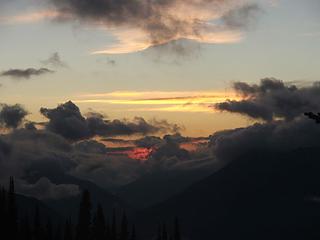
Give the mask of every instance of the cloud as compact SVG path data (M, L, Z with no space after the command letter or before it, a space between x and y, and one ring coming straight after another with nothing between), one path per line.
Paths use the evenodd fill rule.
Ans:
M40 111L49 121L46 125L46 129L61 135L66 138L72 140L79 140L89 138L95 136L109 136L134 135L138 134L143 135L168 132L178 132L181 128L175 124L171 124L164 120L159 121L155 119L147 121L140 117L135 117L132 121L124 120L105 120L103 115L99 114L90 115L86 118L82 115L78 107L73 102L69 101L53 109L41 108Z
M18 24L28 24L36 22L43 20L48 20L48 19L52 20L58 17L59 15L59 13L55 11L47 10L40 10L42 11L29 12L21 14L15 15L0 16L0 25L5 24L5 25ZM2 10L1 8L0 11Z
M283 81L273 78L266 78L261 80L260 84L249 84L241 82L234 83L234 90L245 99L241 100L230 100L215 104L213 107L218 110L226 111L245 115L255 119L261 119L267 121L271 121L279 119L291 120L298 116L300 116L306 112L315 111L320 110L320 84L317 82L310 86L300 88L294 85L286 85Z
M228 12L222 17L222 22L227 26L232 29L245 29L251 26L250 22L251 23L256 21L257 17L261 10L259 6L255 4L247 4L235 9L232 9Z
M41 61L43 65L49 66L47 65L57 68L65 68L69 66L63 61L62 60L58 52L56 52L52 54L48 59Z
M151 148L159 145L163 143L163 139L159 138L161 137L150 136L146 136L146 137L138 139L135 141L135 145L138 147L147 148Z
M14 176L18 179L27 179L39 176L49 176L60 175L69 172L75 163L71 156L72 152L72 147L64 138L49 132L41 130L34 130L18 129L3 135L0 138L4 145L4 153L5 157L0 163L0 180L6 180L10 175Z
M246 128L241 128L232 130L228 130L216 133L210 138L210 146L212 147L212 151L215 157L224 162L228 162L243 157L251 156L250 154L258 153L262 154L266 152L268 153L287 152L293 151L295 149L313 147L319 146L319 138L320 130L319 126L307 118L303 116L289 121L277 121L259 124L255 124Z
M0 72L0 77L10 77L16 79L28 79L34 76L38 76L50 73L54 73L55 72L51 70L46 68L41 68L37 69L33 68L30 68L26 69L12 69L5 71L4 70L1 74Z
M40 111L45 117L49 119L49 121L46 126L46 130L47 129L64 137L68 139L75 140L88 138L92 135L88 126L86 119L82 116L78 107L70 101L60 105L56 108L52 109L45 108L41 108Z
M212 109L208 108L213 104L221 102L227 99L237 100L242 98L238 97L232 92L226 92L210 91L205 91L135 91L120 91L96 94L87 94L81 95L74 101L77 103L105 103L115 105L125 105L127 106L126 111L141 111L148 112L152 111L173 112L203 112L212 113Z
M22 106L18 104L14 105L0 104L1 109L0 112L0 123L3 127L8 128L16 128L21 125L21 124L28 113Z
M259 8L256 4L249 1L221 0L189 0L185 1L179 0L135 1L127 0L120 1L106 0L98 0L94 1L86 0L82 1L62 0L50 0L54 8L51 12L58 12L60 21L76 21L106 28L116 37L117 43L102 50L96 51L93 53L103 53L114 54L134 52L144 50L152 46L162 45L177 40L186 39L204 43L227 43L238 42L243 38L242 33L253 20Z
M152 154L152 158L153 158L158 161L161 160L165 159L176 158L180 160L188 160L190 159L190 155L188 151L179 147L181 146L177 143L173 141L167 141L162 145Z
M107 153L107 149L105 145L101 143L94 140L86 140L75 144L74 146L75 150L80 151L78 152L91 153L105 154Z
M178 135L168 135L164 138L148 137L140 141L131 140L127 141L117 139L124 144L131 144L131 150L139 149L138 145L145 145L152 140L154 144L148 145L159 147L159 153L144 161L138 161L125 154L113 156L111 143L104 144L99 138L93 138L93 133L109 134L121 134L150 133L154 131L171 130L177 130L177 126L170 124L165 121L152 120L147 122L139 118L133 121L121 120L110 121L102 119L106 116L92 110L84 117L77 106L69 102L52 109L42 109L42 111L49 119L44 128L35 129L35 123L26 121L24 128L18 128L3 133L0 137L0 183L7 181L8 176L15 176L17 180L17 188L20 193L40 199L58 199L71 197L78 194L78 189L77 185L56 184L55 179L70 175L77 178L92 181L105 188L121 186L129 183L153 171L158 171L159 169L189 171L197 168L206 167L202 159L194 158L192 163L186 151L178 146L185 137ZM92 119L100 119L98 125L92 126ZM184 164L185 160L189 160L191 164ZM16 126L22 125L22 120ZM125 151L118 147L119 151Z
M167 132L178 132L181 128L177 125L168 123L166 120L159 121L155 119L148 122L144 119L140 117L135 117L132 121L122 120L104 120L100 118L89 118L87 119L89 127L95 135L106 136L113 136L130 135L141 134L143 135L160 133Z
M37 183L31 184L20 181L16 182L16 189L18 193L28 196L34 197L41 200L46 200L50 199L50 200L54 199L55 200L67 198L76 196L80 194L80 191L79 186L71 184L61 184L57 185L52 183L48 178L42 177L36 182Z
M110 66L114 66L113 67L117 65L117 61L114 59L107 57L107 58L103 56L104 57L100 57L95 61L98 63L100 63L105 65L105 64Z
M215 157L221 161L226 163L230 161L245 157L249 157L253 154L257 153L262 154L266 153L291 152L296 149L315 147L319 147L318 137L320 133L319 125L309 118L317 118L318 115L307 113L305 117L304 113L312 110L317 111L320 107L320 86L317 81L310 86L298 87L294 85L287 85L282 81L273 78L261 79L260 84L249 84L242 82L234 83L234 89L245 99L238 101L227 101L216 105L215 107L221 110L242 114L252 118L266 120L261 123L257 123L248 127L222 131L214 134L210 137L210 146Z

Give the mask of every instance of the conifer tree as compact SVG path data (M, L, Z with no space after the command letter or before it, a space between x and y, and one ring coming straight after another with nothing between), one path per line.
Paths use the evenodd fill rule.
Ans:
M90 194L88 190L85 190L83 193L79 211L78 222L76 232L76 240L89 240L91 232L90 233L91 221L91 205Z
M117 240L117 227L116 216L116 212L114 208L113 210L112 223L110 237L111 240Z
M180 227L179 221L177 217L176 217L174 221L174 239L172 240L181 240Z
M168 240L168 235L166 227L166 224L163 224L162 233L162 240Z
M27 240L32 240L32 234L30 225L29 218L27 215L26 218L25 216L21 222L20 233L20 239Z
M125 212L124 212L122 217L121 224L120 239L121 240L128 240L129 236L128 229L128 222L127 217Z
M105 219L103 209L101 205L99 203L97 209L97 210L94 217L93 224L93 235L94 239L99 240L105 240L106 228L105 223Z
M162 229L161 224L159 224L158 229L156 240L162 240Z
M62 228L61 223L57 223L59 224L56 226L54 237L54 240L62 240Z
M8 194L8 231L10 235L12 240L18 239L17 238L17 229L18 231L17 222L17 213L16 204L15 193L14 178L12 177L10 177L9 189Z
M64 234L63 239L66 240L71 240L73 239L72 224L70 218L66 220L64 228Z
M1 187L0 190L0 228L1 234L6 234L6 229L7 231L6 224L6 209L7 211L6 204L6 193L5 189Z
M108 219L106 226L106 231L105 236L106 234L105 238L106 236L106 240L110 240L111 238L111 232L109 220Z
M53 233L51 219L49 218L46 225L45 230L45 235L44 233L45 239L46 240L53 240Z
M135 226L133 223L132 229L131 236L130 240L136 240L136 233Z
M42 228L41 224L40 215L39 207L40 206L36 205L35 210L34 220L33 233L34 240L42 240Z

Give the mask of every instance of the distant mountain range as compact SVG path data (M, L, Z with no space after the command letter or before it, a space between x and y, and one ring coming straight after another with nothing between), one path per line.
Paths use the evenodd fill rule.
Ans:
M137 209L141 209L153 206L153 205L158 204L166 200L171 197L180 193L187 189L192 184L208 176L215 171L211 168L206 169L192 170L189 171L181 170L166 170L154 172L145 175L133 182L117 190L117 195L122 199L124 199Z
M104 210L107 217L111 218L114 207L115 208L120 211L125 211L129 214L131 214L133 210L125 201L123 201L113 194L95 184L95 183L77 178L70 175L65 174L57 175L48 175L47 172L45 176L53 183L58 185L61 184L71 184L79 186L80 191L89 190L91 198L92 204L92 210L95 211L99 202ZM62 217L67 218L71 217L72 221L76 221L81 198L81 193L79 195L62 199L56 199L44 200L43 203L53 210L60 214ZM30 182L35 182L44 175L38 174L37 176L35 175L28 179Z
M179 218L185 239L198 240L215 239L219 240L244 239L320 239L320 156L318 147L313 148L304 148L289 152L268 153L263 151L249 153L236 160L214 173L201 180L200 174L159 174L147 176L123 188L119 195L127 200L129 204L107 191L88 181L80 180L74 177L66 175L56 176L47 176L54 184L74 184L79 185L81 189L87 189L91 192L92 200L94 207L99 201L103 206L108 217L110 217L113 208L124 209L129 212L131 222L135 222L141 239L152 239L157 231L157 224L164 223L171 224L175 216ZM41 209L46 215L61 219L70 216L75 220L79 206L80 196L60 200L51 200L40 203ZM18 196L18 205L25 209L33 209L38 200L28 197ZM140 207L139 211L134 207Z

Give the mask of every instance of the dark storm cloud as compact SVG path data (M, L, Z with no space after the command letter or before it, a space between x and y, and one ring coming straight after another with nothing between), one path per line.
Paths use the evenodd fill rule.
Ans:
M68 20L72 19L97 24L103 24L109 26L120 26L137 28L142 30L147 34L154 45L166 43L177 39L177 37L187 35L199 36L201 31L208 27L207 24L200 20L201 16L201 10L209 10L205 8L209 8L212 13L217 14L221 13L224 8L232 6L230 11L226 13L224 20L219 28L244 28L251 20L258 8L256 4L249 4L245 5L237 4L230 0L189 0L185 1L179 0L155 0L151 1L133 0L122 0L118 1L112 0L97 0L93 1L89 0L76 1L72 0L49 0L56 8L60 12L61 20ZM195 16L189 15L187 11L179 14L175 10L186 6L191 6L190 11L197 12Z
M30 68L26 69L12 69L5 71L4 71L1 73L0 74L1 77L9 77L17 79L28 79L34 76L38 76L50 73L54 73L55 72L51 70L46 68L41 68L37 69L33 68Z
M115 136L128 135L143 134L141 135L152 134L162 132L176 132L180 130L179 125L171 124L164 120L163 121L153 120L148 122L142 118L136 116L132 121L122 120L105 120L103 115L95 113L96 114L90 114L86 119L81 113L78 107L73 102L69 101L53 109L41 108L40 111L49 121L46 126L47 129L58 134L59 134L68 139L75 140L79 140L89 138L95 136Z
M92 111L86 118L82 116L77 106L69 102L52 109L41 109L42 113L48 117L49 122L39 129L35 128L35 123L26 121L25 128L17 128L0 136L0 183L6 182L9 176L15 176L19 193L35 197L39 199L58 199L70 197L78 194L77 185L56 184L53 179L60 176L70 175L80 179L90 180L106 188L124 185L135 180L147 173L161 169L170 169L175 168L187 170L202 166L203 162L197 164L197 159L191 164L178 165L186 160L187 152L179 147L180 138L177 134L171 136L167 135L165 139L171 139L169 144L167 140L154 137L146 138L144 142L148 139L158 140L160 152L149 160L145 162L140 162L124 155L118 156L110 155L106 146L100 142L88 138L94 133L89 125L90 118L100 118L105 116ZM156 131L171 126L171 130L178 128L164 121L151 120L152 123L161 124L162 127L151 127L149 122L139 119L130 122L126 121L121 122L105 121L107 128L103 125L103 134L112 132L117 134ZM83 141L71 142L67 139L79 140L83 138ZM122 130L124 122L126 131ZM135 140L131 140L133 147Z
M251 117L265 120L266 122L254 125L244 128L222 131L214 134L210 140L210 145L215 156L220 160L227 162L239 158L249 156L254 153L266 153L289 152L300 148L319 147L318 137L320 133L319 125L307 117L313 117L318 115L303 115L312 111L316 111L320 109L320 84L317 82L310 86L298 87L294 85L287 85L281 81L273 78L261 79L260 84L249 84L241 82L234 84L234 89L245 99L238 101L229 101L217 104L215 107L221 110L243 114Z
M57 52L56 52L52 54L48 59L41 61L43 65L51 66L57 68L66 68L68 66L61 58L59 53Z
M94 135L107 136L119 136L140 134L144 135L168 132L176 132L180 130L179 125L171 124L164 120L163 121L153 120L148 122L143 118L139 117L135 117L132 121L122 120L105 120L101 118L94 118L90 117L92 118L87 118L89 128Z
M163 139L159 138L161 137L150 136L146 136L146 137L139 139L138 139L135 141L135 145L138 147L149 148L156 146L157 146L163 143Z
M21 125L21 124L28 113L22 106L18 104L14 105L0 104L0 123L3 127L8 128L16 128Z
M266 121L271 121L277 119L291 120L298 116L302 116L305 112L316 111L320 109L320 84L316 82L311 86L298 88L296 85L287 85L280 80L272 78L261 79L260 84L249 84L241 82L235 83L234 86L235 91L243 97L243 100L235 101L230 100L225 102L219 103L214 106L216 109L246 115L252 118L265 120Z
M184 149L180 148L179 144L175 142L171 141L167 141L162 145L152 154L152 158L159 160L171 158L176 158L180 160L188 160L190 159L190 155L188 151Z
M60 105L56 108L52 109L45 108L41 108L40 111L45 117L49 119L49 121L46 126L47 129L58 134L59 134L68 139L75 140L88 138L91 134L86 119L82 116L78 107L70 101Z
M295 149L320 146L319 141L320 127L312 121L303 116L290 121L276 121L268 123L259 124L255 124L249 127L223 131L215 134L211 137L210 142L214 155L221 161L228 162L243 157L250 156L250 154L261 153L261 154L266 153L289 152Z
M11 175L17 178L27 178L39 175L49 176L63 174L61 173L66 173L74 166L74 162L71 157L72 146L69 145L64 138L49 132L41 130L36 130L32 131L24 129L18 129L1 136L1 140L10 146L10 150L3 161L0 164L0 179L5 179Z
M91 153L105 154L107 153L107 149L105 145L101 143L94 140L86 140L75 144L74 147L76 150L80 152Z

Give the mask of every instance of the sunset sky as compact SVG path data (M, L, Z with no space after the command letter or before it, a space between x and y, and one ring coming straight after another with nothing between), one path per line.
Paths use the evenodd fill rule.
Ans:
M85 14L79 6L71 6L70 1L52 0L0 0L0 64L1 102L9 104L20 103L29 111L28 120L40 121L44 119L39 112L40 107L52 108L71 99L85 113L93 110L105 114L111 119L131 118L138 116L147 119L163 119L184 126L182 133L191 136L207 136L218 130L251 124L252 120L239 115L219 112L213 109L212 105L226 100L240 98L232 90L232 83L240 81L255 83L266 77L272 77L303 86L319 80L320 4L319 0L247 0L210 1L205 7L200 1L178 1L168 7L158 6L151 10L161 17L171 16L164 21L133 14L126 19L117 18L117 12L108 16L102 16L90 9ZM13 70L25 70L19 74ZM141 23L145 17L147 22Z

